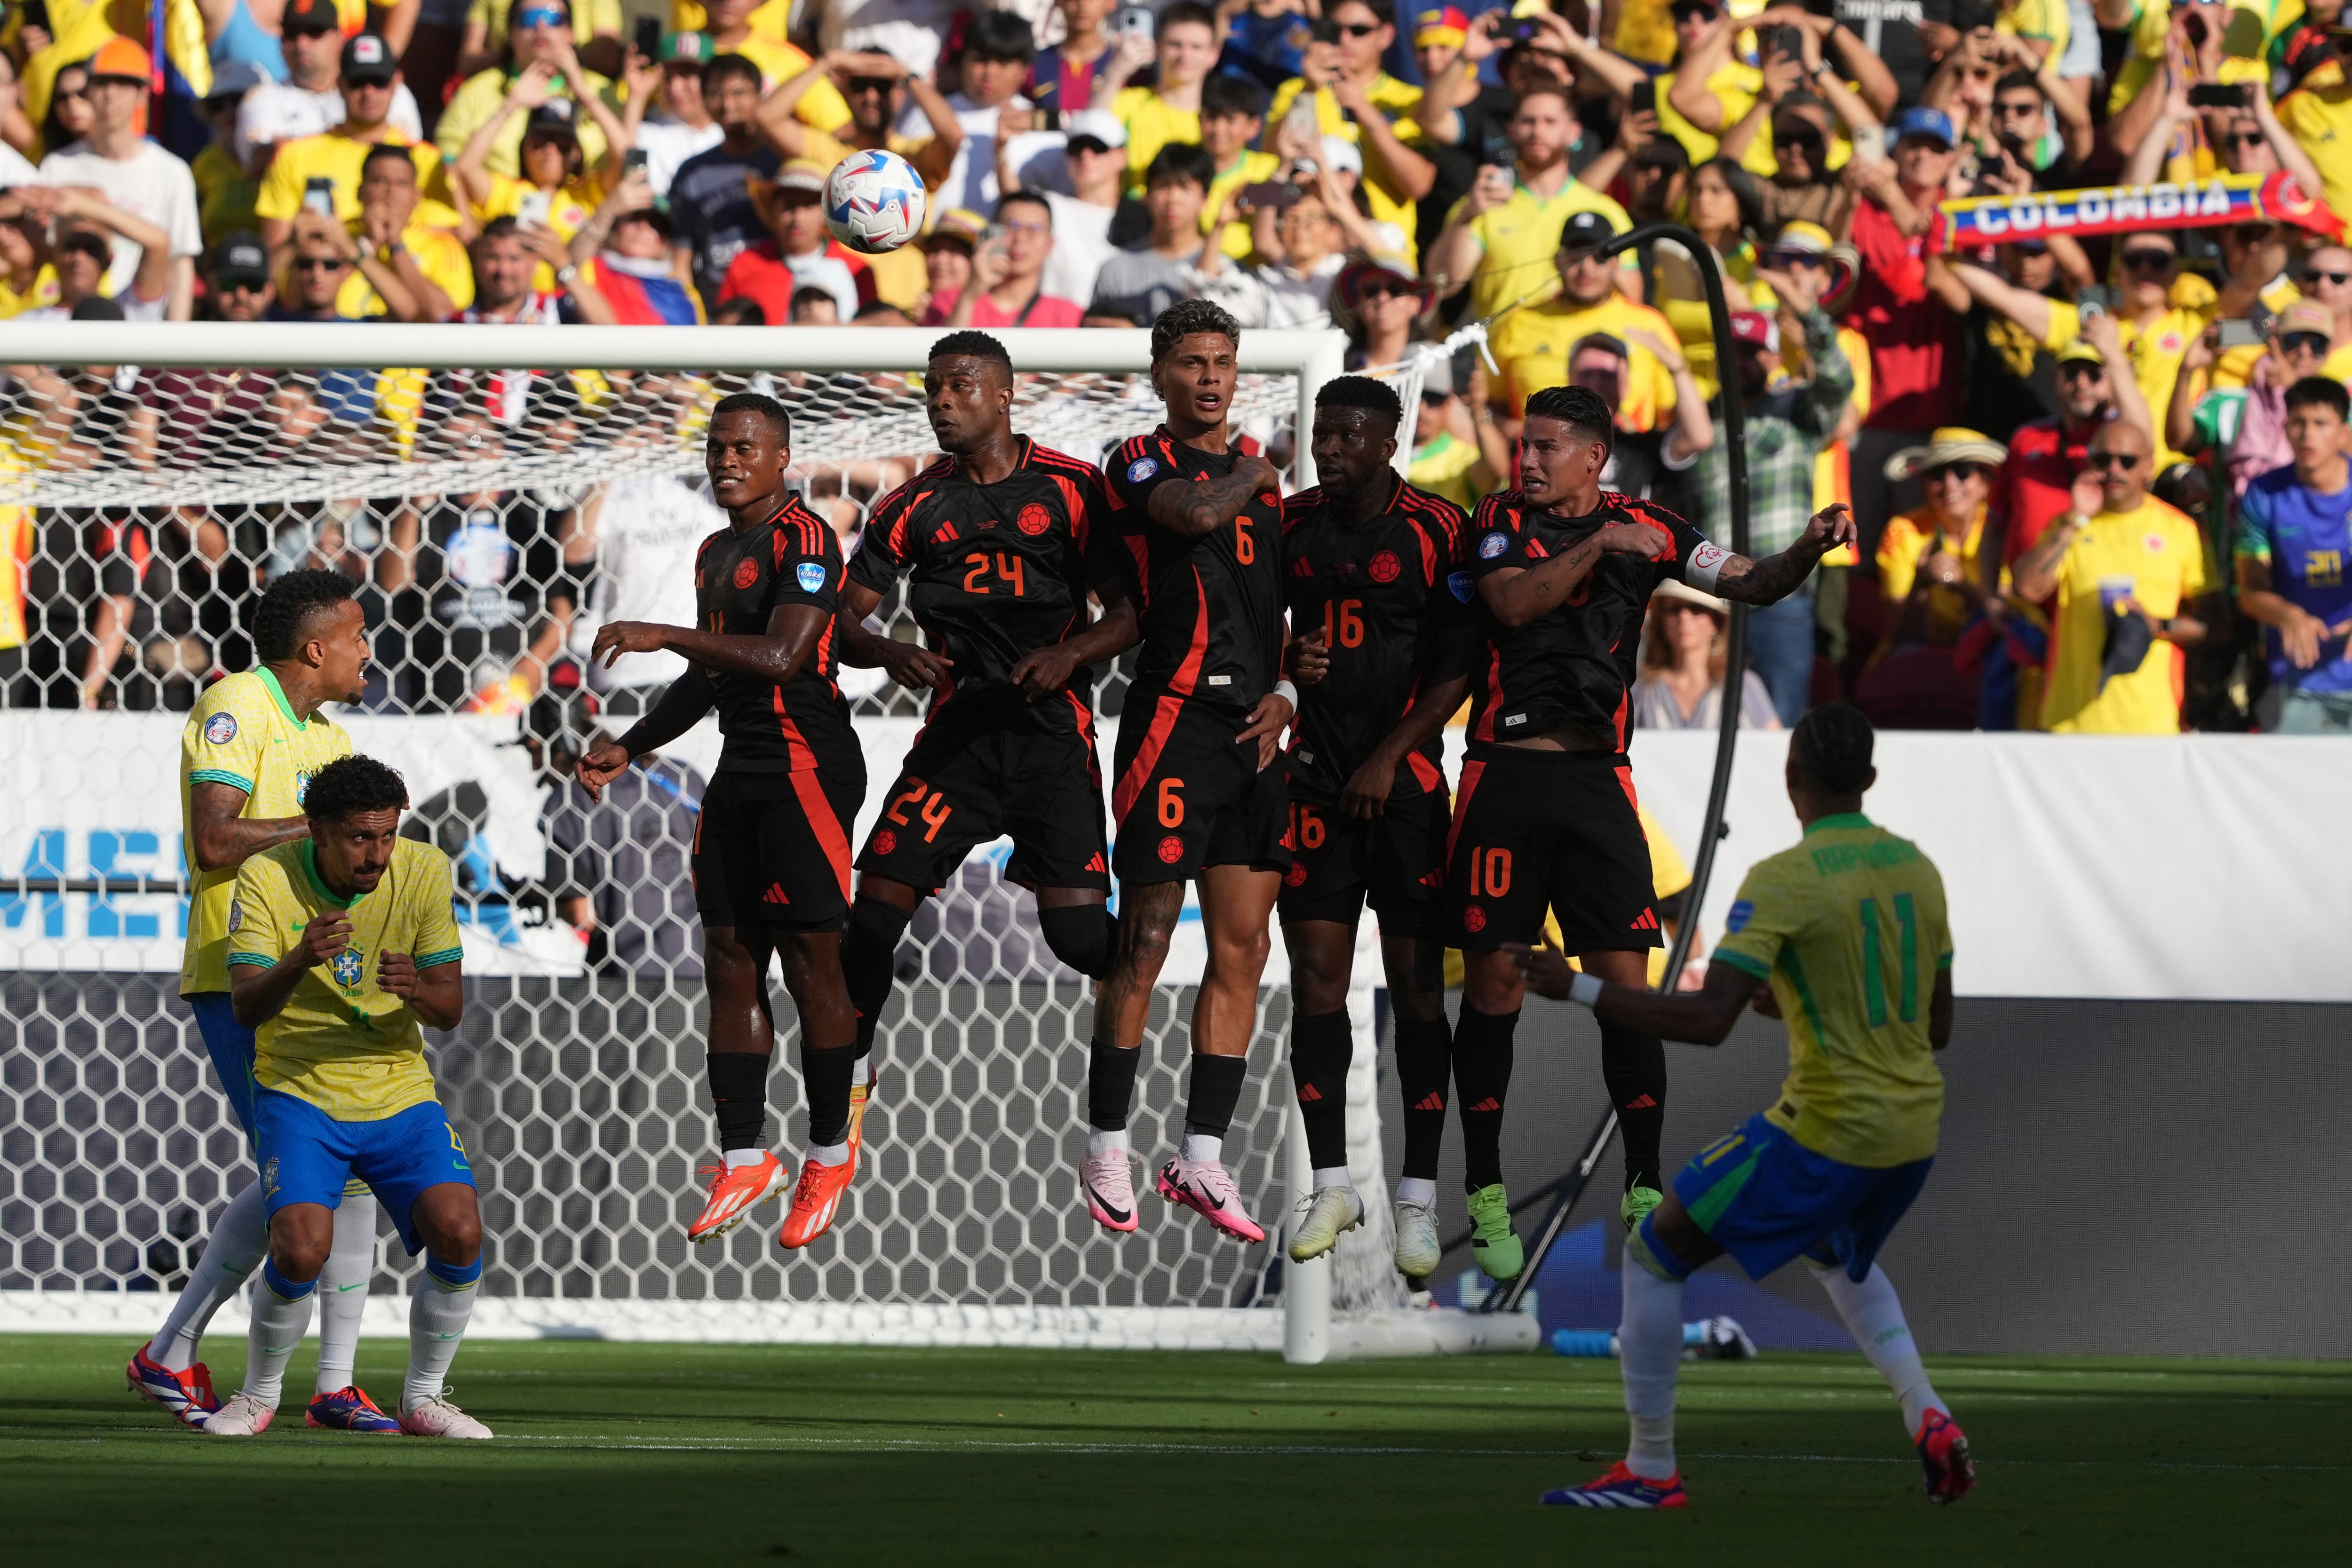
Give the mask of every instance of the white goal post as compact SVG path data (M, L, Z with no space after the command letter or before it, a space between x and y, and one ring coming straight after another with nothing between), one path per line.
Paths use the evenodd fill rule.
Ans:
M709 723L671 749L681 788L642 799L614 841L569 842L541 754L514 742L590 709L571 693L597 605L666 547L617 548L654 510L692 517L708 410L729 392L765 390L794 411L793 478L848 541L872 503L933 455L919 378L941 329L0 323L0 364L17 368L0 409L0 509L33 543L26 657L0 712L0 746L39 767L0 798L0 1329L150 1330L222 1201L253 1176L176 989L179 947L177 755L184 708L209 677L250 664L249 608L268 577L299 565L336 565L360 581L376 652L367 703L336 716L410 779L414 823L458 861L470 1015L455 1036L430 1037L437 1078L481 1180L489 1247L478 1335L1280 1350L1292 1360L1533 1347L1535 1320L1411 1306L1394 1269L1380 1137L1372 921L1357 957L1350 1159L1369 1215L1330 1259L1294 1267L1279 1249L1304 1210L1308 1165L1284 1064L1289 1000L1278 939L1229 1154L1247 1203L1281 1239L1245 1249L1150 1197L1138 1236L1107 1239L1077 1206L1074 1151L1083 1120L1087 988L1036 940L1032 901L1001 876L1003 848L980 852L911 927L877 1049L885 1071L861 1174L833 1234L803 1256L779 1252L769 1219L701 1251L682 1239L709 1145L697 961L663 925L690 925L676 837L718 749ZM1010 329L1018 431L1089 460L1159 423L1146 330ZM1343 368L1342 333L1244 331L1234 420L1298 485L1316 391ZM1139 1154L1172 1145L1180 1113L1199 926L1188 920L1152 1013L1134 1122ZM917 701L870 671L845 682L868 762L864 832L919 721ZM803 1128L789 1005L776 986L780 1041L770 1092L779 1145L797 1149ZM401 1252L385 1245L368 1332L398 1333ZM1125 676L1104 670L1096 687L1107 764ZM895 597L879 612L894 636L916 634ZM602 951L562 912L593 907ZM594 706L614 713L639 692L604 690Z

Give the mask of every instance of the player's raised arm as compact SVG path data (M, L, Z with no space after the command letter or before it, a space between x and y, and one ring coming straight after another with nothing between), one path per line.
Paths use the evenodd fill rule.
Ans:
M199 779L191 784L189 801L190 815L188 853L197 871L224 871L240 864L252 854L308 834L307 817L250 819L240 816L250 798L249 791L224 782Z
M646 622L612 622L598 630L593 656L604 658L608 665L623 653L670 652L683 656L704 669L779 685L793 677L814 651L835 616L829 608L797 602L780 605L772 613L763 632L751 635L702 632Z
M1673 1040L1708 1046L1719 1046L1760 989L1760 983L1751 975L1730 964L1718 962L1709 967L1705 987L1700 991L1668 994L1604 982L1571 970L1565 956L1554 949L1506 944L1525 975L1528 988L1551 999L1585 1001L1604 1024L1621 1025Z
M1836 502L1812 516L1804 530L1786 549L1759 560L1731 553L1715 557L1712 583L1700 580L1710 568L1695 551L1685 576L1693 585L1729 601L1756 605L1773 604L1801 586L1825 554L1857 538L1857 531L1848 506Z
M1186 537L1198 538L1233 524L1254 496L1280 489L1280 474L1272 463L1260 455L1245 454L1238 459L1232 473L1223 477L1197 482L1161 484L1152 490L1147 510L1151 519Z

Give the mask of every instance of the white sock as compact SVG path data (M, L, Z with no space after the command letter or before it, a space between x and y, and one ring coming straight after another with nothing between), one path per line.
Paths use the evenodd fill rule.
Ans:
M248 1338L248 1360L241 1392L254 1396L274 1410L280 1401L286 1365L308 1332L317 1292L314 1285L291 1299L280 1294L266 1275L253 1291L252 1314Z
M1312 1172L1312 1190L1318 1193L1328 1188L1352 1186L1349 1168L1344 1166L1337 1167L1315 1167Z
M1433 1178L1402 1177L1398 1182L1395 1193L1397 1202L1415 1204L1424 1207L1433 1208L1436 1201L1436 1187Z
M1221 1163L1223 1136L1187 1134L1182 1135L1180 1149L1180 1158L1189 1161Z
M849 1158L848 1144L845 1141L828 1145L812 1145L806 1152L806 1161L828 1166L838 1166L846 1164Z
M726 1150L723 1155L724 1165L730 1169L758 1164L767 1156L767 1151L758 1148Z
M1626 1463L1632 1473L1645 1479L1664 1480L1675 1476L1674 1418L1675 1387L1683 1345L1683 1281L1662 1280L1630 1256L1622 1260L1622 1315L1619 1332L1621 1371L1632 1433Z
M173 1372L184 1371L195 1363L201 1338L219 1308L235 1296L259 1265L267 1251L268 1218L263 1186L257 1180L231 1198L215 1221L201 1258L148 1348L149 1356Z
M873 1057L869 1054L856 1059L853 1068L852 1086L862 1085L870 1086L875 1081L876 1070Z
M1090 1157L1099 1157L1113 1154L1124 1155L1129 1151L1129 1135L1126 1129L1105 1130L1089 1126L1086 1153Z
M326 1396L353 1385L356 1346L375 1260L377 1199L371 1194L345 1195L334 1216L332 1249L318 1280L320 1333L314 1394Z
M1864 1281L1856 1284L1841 1267L1812 1270L1860 1348L1895 1392L1900 1403L1906 1434L1916 1436L1928 1410L1949 1412L1930 1384L1895 1290L1883 1270L1874 1264Z
M404 1413L443 1395L448 1372L458 1349L477 1297L480 1266L477 1262L465 1284L449 1284L436 1275L436 1265L428 1253L426 1267L417 1278L410 1315L411 1354L400 1408Z

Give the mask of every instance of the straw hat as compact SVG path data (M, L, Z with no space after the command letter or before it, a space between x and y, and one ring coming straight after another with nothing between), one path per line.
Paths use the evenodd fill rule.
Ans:
M1932 432L1929 444L1903 449L1888 459L1884 471L1888 480L1900 483L1929 471L1959 463L1972 463L1997 467L2007 456L2007 447L1978 432L1961 427L1940 427Z
M1670 578L1662 580L1653 592L1652 602L1672 601L1694 604L1717 614L1727 616L1729 606L1725 600L1696 589L1678 580Z

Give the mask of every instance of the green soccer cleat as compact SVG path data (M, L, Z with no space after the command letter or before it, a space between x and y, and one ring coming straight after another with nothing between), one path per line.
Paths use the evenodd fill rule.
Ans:
M1664 1193L1654 1188L1635 1185L1625 1190L1621 1200L1621 1218L1626 1230L1630 1232L1639 1226L1643 1218L1663 1202Z
M1293 1261L1304 1263L1330 1252L1341 1233L1360 1227L1366 1214L1361 1201L1352 1186L1331 1186L1315 1191L1307 1214L1296 1232L1288 1251Z
M1524 1265L1524 1247L1511 1228L1507 1196L1504 1186L1498 1182L1468 1194L1467 1207L1474 1228L1472 1241L1474 1254L1483 1272L1493 1281L1505 1281L1517 1278Z

